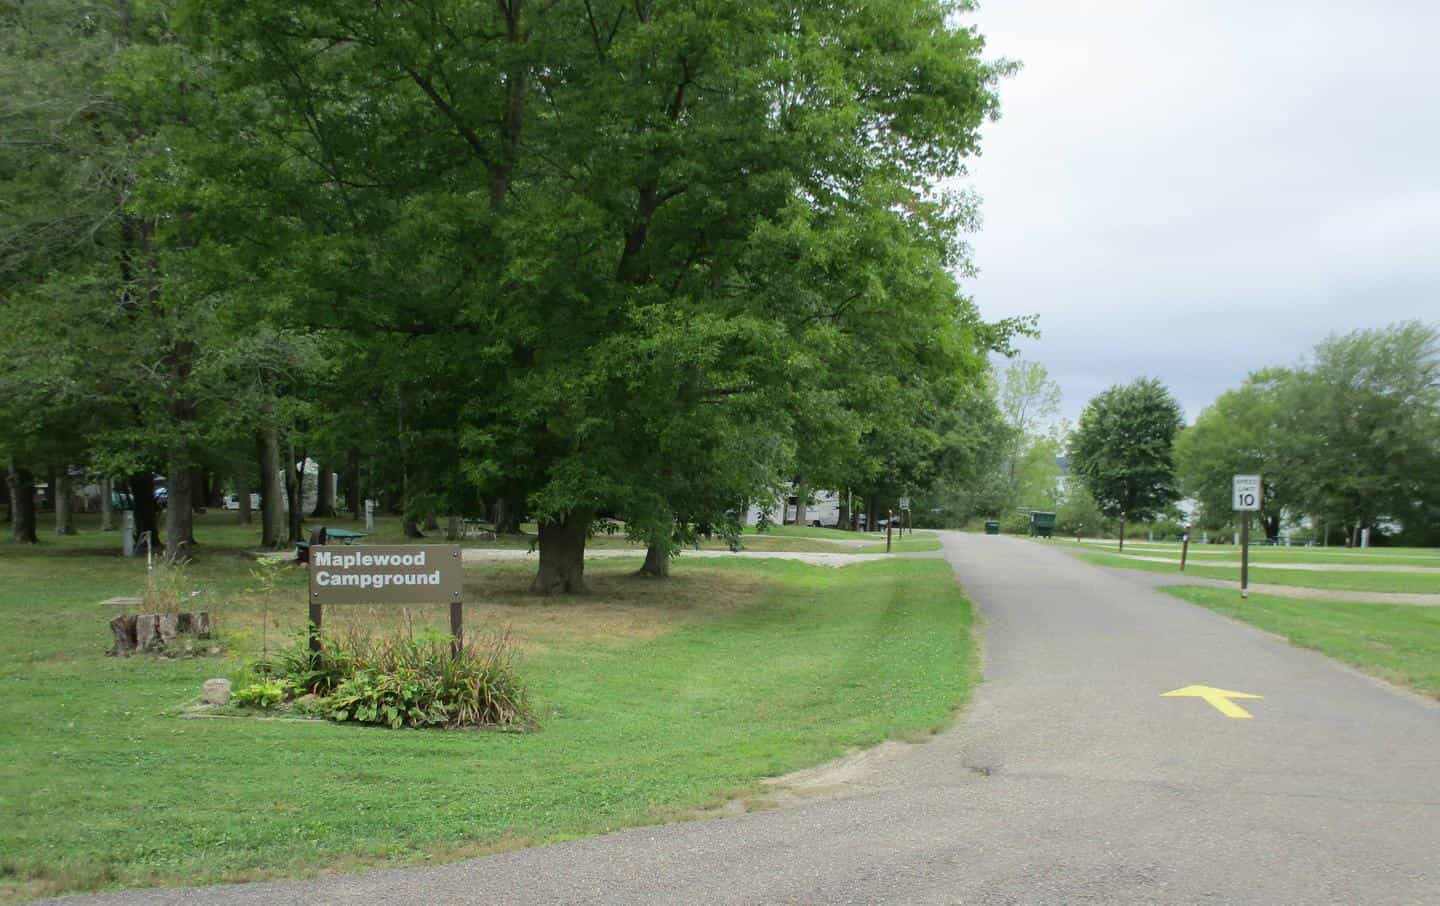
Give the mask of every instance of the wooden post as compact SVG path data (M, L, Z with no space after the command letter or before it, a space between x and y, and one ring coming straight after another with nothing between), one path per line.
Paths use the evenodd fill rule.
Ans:
M321 641L320 637L322 622L322 605L314 599L317 593L313 592L309 605L309 626L308 630L309 648L311 652L318 653L321 649Z
M891 552L892 540L892 532L894 520L894 509L888 511L888 516L886 530L886 550L887 554Z
M458 657L463 647L463 606L461 602L455 601L450 604L450 627L453 638L452 645L452 655Z
M1188 527L1182 536L1182 554L1180 564L1180 570L1182 573L1185 569L1188 551L1190 536L1190 531Z
M1241 530L1242 561L1241 568L1241 598L1248 598L1248 577L1250 513L1248 511L1243 514Z

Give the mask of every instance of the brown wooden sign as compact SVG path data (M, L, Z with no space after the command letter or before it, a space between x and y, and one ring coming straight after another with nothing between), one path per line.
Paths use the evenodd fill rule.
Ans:
M376 545L370 546L318 545L310 548L310 603L324 605L347 604L419 604L460 602L462 593L462 560L459 546L445 545Z
M463 572L460 547L447 545L371 545L367 546L317 545L309 549L309 590L310 648L319 651L324 605L365 604L449 604L453 649L458 653L463 644L462 584Z

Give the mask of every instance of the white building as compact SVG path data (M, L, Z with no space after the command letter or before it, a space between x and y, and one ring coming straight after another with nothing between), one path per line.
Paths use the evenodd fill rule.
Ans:
M797 497L792 491L783 501L778 496L771 501L752 503L747 510L744 521L746 525L755 525L759 523L762 513L768 513L768 519L774 523L792 524L796 522L797 508ZM835 492L822 490L811 490L805 513L805 523L814 526L834 527L838 524L840 498Z

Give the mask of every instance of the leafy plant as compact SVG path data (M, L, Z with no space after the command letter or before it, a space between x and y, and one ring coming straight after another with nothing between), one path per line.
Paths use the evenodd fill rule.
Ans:
M332 719L392 727L511 726L530 722L532 714L513 666L513 646L508 635L503 634L475 641L455 652L449 635L434 634L375 637L359 632L326 639L319 651L311 651L305 639L278 654L275 661L253 663L236 678L236 703L270 709L285 700L305 695L320 696L306 710Z
M377 724L397 728L403 726L503 726L527 722L531 716L524 689L513 669L511 644L507 635L498 635L479 644L471 643L455 653L447 636L394 637L368 642L363 650L353 651L357 672L338 687L330 699L330 715L334 720Z
M232 694L232 703L244 707L253 707L270 711L295 693L295 687L289 680L282 678L270 678L244 686Z

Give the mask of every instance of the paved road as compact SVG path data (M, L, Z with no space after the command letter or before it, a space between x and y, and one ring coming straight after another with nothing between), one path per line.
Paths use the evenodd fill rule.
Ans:
M650 828L439 867L370 873L314 881L130 894L106 899L113 903L696 903L1423 903L1440 901L1440 707L1363 677L1323 658L1040 545L1002 537L949 535L945 553L987 616L985 685L957 729L926 745L902 748L857 781L857 796L731 818ZM1243 703L1254 719L1229 719L1199 698L1161 698L1161 693L1194 683L1263 695Z

